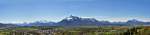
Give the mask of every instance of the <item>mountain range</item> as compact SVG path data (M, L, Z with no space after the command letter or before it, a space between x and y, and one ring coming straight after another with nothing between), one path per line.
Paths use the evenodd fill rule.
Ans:
M144 25L149 26L150 24L150 22L143 22L135 19L131 20L129 20L126 22L115 22L103 21L99 21L93 18L83 18L75 16L74 16L70 15L72 16L67 17L62 20L58 22L45 22L39 21L31 23L15 24L19 26L124 26L137 25ZM0 23L1 26L3 24L1 23Z

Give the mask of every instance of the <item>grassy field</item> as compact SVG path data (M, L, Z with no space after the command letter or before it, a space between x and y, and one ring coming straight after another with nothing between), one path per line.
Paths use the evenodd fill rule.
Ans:
M136 27L122 26L102 26L104 27L98 26L87 26L73 27L68 27L54 26L25 26L23 27L17 27L2 29L0 29L0 35L150 35L150 26L144 26Z

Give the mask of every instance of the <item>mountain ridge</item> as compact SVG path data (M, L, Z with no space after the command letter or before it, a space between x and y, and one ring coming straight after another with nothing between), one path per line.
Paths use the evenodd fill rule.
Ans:
M40 21L30 23L18 24L16 25L23 26L128 26L132 24L133 25L141 25L139 24L146 25L150 25L150 22L146 22L140 21L135 19L129 20L126 22L116 22L102 21L97 20L94 18L84 18L76 16L71 16L73 15L70 16L65 18L58 22L54 22L50 21L46 22Z

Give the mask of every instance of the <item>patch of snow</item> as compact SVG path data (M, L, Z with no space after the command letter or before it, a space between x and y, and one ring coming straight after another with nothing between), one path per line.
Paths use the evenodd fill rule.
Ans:
M71 17L65 19L70 20L74 18L69 18Z

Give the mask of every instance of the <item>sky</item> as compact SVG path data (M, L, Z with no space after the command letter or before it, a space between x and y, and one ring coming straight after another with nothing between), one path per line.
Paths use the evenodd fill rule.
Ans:
M83 17L90 17L95 18L99 20L117 21L126 21L130 19L136 19L144 21L150 21L150 15L149 17L150 9L149 11L150 7L150 0L0 0L0 23L15 23L32 22L42 20L50 21L54 21L57 22L63 19L64 18L69 16L72 15Z

